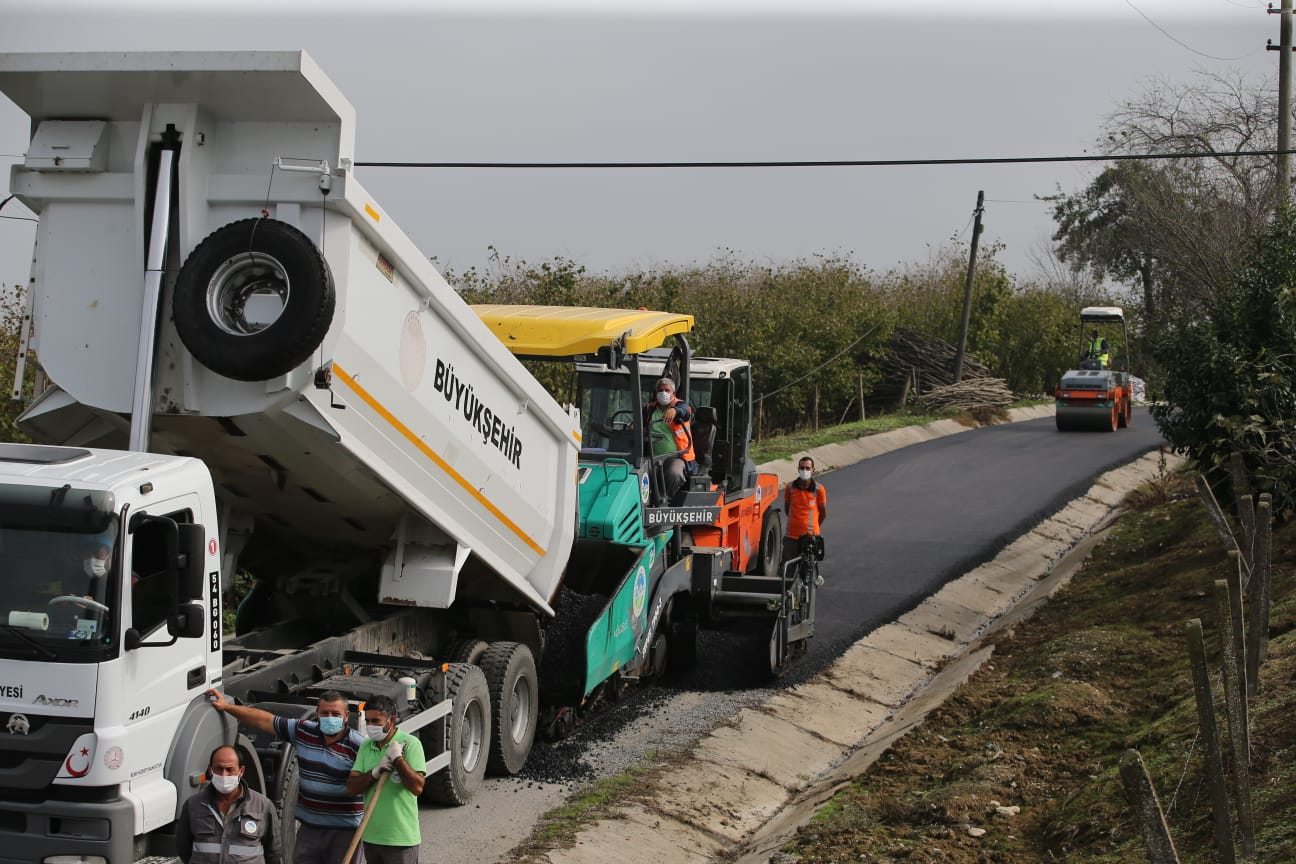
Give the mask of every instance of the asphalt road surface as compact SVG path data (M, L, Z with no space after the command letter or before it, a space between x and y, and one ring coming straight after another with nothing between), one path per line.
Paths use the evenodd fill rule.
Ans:
M1145 408L1136 408L1130 427L1114 432L1057 432L1053 418L985 427L897 450L833 472L823 478L829 494L829 516L823 527L828 550L823 569L828 582L820 593L811 659L831 660L849 643L904 613L949 582L994 556L1006 545L1089 488L1095 477L1165 443Z

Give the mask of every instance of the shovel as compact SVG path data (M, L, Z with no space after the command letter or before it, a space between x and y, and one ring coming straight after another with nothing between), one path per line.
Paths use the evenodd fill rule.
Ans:
M382 792L391 772L389 771L382 774L378 780L373 793L365 809L364 815L354 834L342 860L342 864L350 864L355 853L360 844L363 833Z

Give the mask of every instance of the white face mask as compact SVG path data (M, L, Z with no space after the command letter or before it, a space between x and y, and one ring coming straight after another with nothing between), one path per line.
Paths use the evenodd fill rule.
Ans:
M387 731L384 725L366 725L366 733L369 738L374 741L383 741L387 736Z
M228 794L238 787L241 778L237 775L212 775L211 780L211 784L216 791L223 794Z
M799 469L797 473L800 480L807 481L811 479L813 473L812 469Z
M84 569L87 575L93 577L102 577L107 574L108 564L107 560L96 557L84 559L83 564Z
M664 406L668 406L672 404L673 400L673 393L666 391L660 391L656 393L656 398L659 405Z

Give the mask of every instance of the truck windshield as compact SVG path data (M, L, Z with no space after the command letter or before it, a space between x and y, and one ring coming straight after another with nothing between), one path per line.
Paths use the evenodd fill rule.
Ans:
M81 661L101 656L105 647L114 643L120 590L116 580L120 569L119 518L112 513L113 499L109 493L63 488L42 490L0 484L0 655Z

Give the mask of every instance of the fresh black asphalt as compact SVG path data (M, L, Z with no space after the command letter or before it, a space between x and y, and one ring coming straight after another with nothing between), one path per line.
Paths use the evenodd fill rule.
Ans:
M1113 432L1058 432L1053 417L978 428L903 448L821 475L829 494L829 515L823 527L828 552L821 568L827 582L818 595L816 632L805 657L799 658L785 674L787 684L812 675L873 629L898 618L949 582L998 554L1002 548L1088 490L1098 475L1129 462L1165 443L1145 408L1136 408L1130 427ZM699 639L699 665L676 683L684 689L717 690L741 689L767 683L766 645L760 636L704 631Z
M849 643L906 612L950 581L995 556L1006 545L1086 491L1097 476L1164 444L1146 409L1139 408L1128 428L1112 432L1057 432L1053 418L989 426L907 447L831 472L822 478L829 492L829 515L823 529L828 548L823 570L828 582L819 594L816 634L809 659L831 660Z

